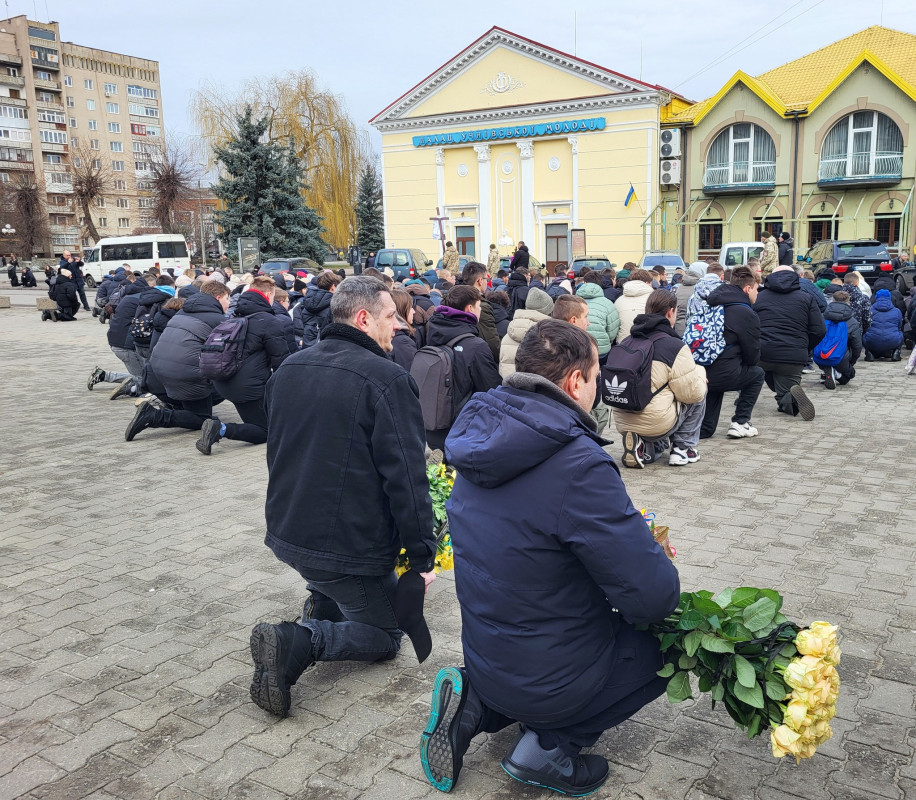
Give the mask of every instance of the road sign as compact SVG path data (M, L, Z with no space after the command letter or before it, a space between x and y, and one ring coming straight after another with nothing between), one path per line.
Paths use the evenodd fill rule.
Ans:
M260 264L259 239L256 237L239 237L238 240L239 263L241 272L249 272Z

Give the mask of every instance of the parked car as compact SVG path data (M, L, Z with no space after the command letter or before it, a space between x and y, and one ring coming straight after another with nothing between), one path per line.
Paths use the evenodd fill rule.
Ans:
M509 270L512 259L512 256L500 256L499 269ZM529 269L541 269L541 264L535 256L529 254Z
M746 265L749 258L760 258L764 248L762 244L759 242L729 242L724 244L720 250L718 260L726 269L741 265Z
M803 257L799 256L798 260L807 263L816 276L828 268L841 277L851 270L859 271L869 284L873 284L881 275L892 276L898 288L903 294L907 294L916 274L916 265L909 265L903 269L894 270L891 256L886 245L874 239L845 240L824 240L816 242Z
M294 275L299 271L305 271L312 275L320 274L324 269L313 260L305 257L297 257L299 258L279 259L272 259L262 264L258 271L258 275L264 275L272 277L282 272L288 272Z
M377 251L375 267L382 272L385 268L392 269L394 280L404 280L418 277L434 264L421 250L409 248L387 248Z
M686 264L681 256L674 251L669 251L660 250L656 251L649 251L644 254L639 263L639 268L649 270L656 266L665 266L667 276L672 275L677 268L686 269Z
M576 275L580 273L583 267L587 267L591 270L598 271L611 268L611 262L604 255L594 255L578 257L572 261L568 270Z
M471 261L471 256L461 255L459 257L459 271L463 271L464 267ZM443 269L443 260L441 257L436 264L435 269L438 270Z

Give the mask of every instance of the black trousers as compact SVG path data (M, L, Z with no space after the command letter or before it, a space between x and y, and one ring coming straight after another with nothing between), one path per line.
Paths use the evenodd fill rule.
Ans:
M211 395L202 399L177 401L170 398L166 402L175 407L158 411L156 422L150 427L173 428L177 427L191 430L200 430L207 419L212 418L214 402L219 403L221 398L215 395Z
M264 405L263 398L245 403L233 403L244 423L226 423L226 429L225 438L232 440L248 442L254 444L264 444L267 440L268 417Z
M85 292L84 283L77 283L77 291L84 310L90 310L90 309Z
M726 389L709 389L707 393L705 415L701 426L700 439L709 438L714 435L717 427L725 391L738 391L739 395L735 403L735 411L731 421L741 424L750 422L753 410L764 382L764 371L760 366L743 366L736 380Z
M780 411L796 416L799 411L790 393L791 387L801 385L802 368L806 365L800 364L788 364L762 361L758 364L764 371L764 379L769 389L775 393L777 405Z

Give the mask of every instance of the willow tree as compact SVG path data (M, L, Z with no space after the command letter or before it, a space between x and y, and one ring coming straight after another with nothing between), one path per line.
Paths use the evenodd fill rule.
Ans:
M357 194L360 173L369 152L367 136L351 120L340 97L319 87L316 76L309 71L301 70L261 79L251 79L235 92L210 84L192 98L192 112L203 137L212 147L225 145L237 129L237 120L249 106L255 119L266 119L266 141L290 148L301 164L304 178L302 192L307 206L315 210L322 219L327 240L339 248L352 241L356 230L354 199Z

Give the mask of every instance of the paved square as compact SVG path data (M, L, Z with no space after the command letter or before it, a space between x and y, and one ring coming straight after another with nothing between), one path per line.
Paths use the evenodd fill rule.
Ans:
M103 386L85 390L92 367L121 368L106 346L105 328L83 313L78 323L40 323L38 313L17 306L0 314L0 798L392 798L398 800L439 795L422 777L417 742L427 716L432 677L439 667L460 662L460 617L450 574L434 583L427 605L435 648L427 663L418 666L408 646L395 661L382 665L318 664L294 687L292 717L278 722L252 704L246 693L250 675L249 630L259 620L296 619L304 597L304 583L264 547L265 448L223 441L209 458L199 455L190 432L148 431L126 444L122 434L135 409L129 401L109 401ZM771 758L767 736L748 741L707 699L673 708L661 699L601 739L596 749L611 761L611 779L595 797L631 800L916 798L916 655L916 492L916 377L904 378L902 364L862 364L853 384L831 393L806 376L818 413L812 424L782 417L765 389L753 422L762 433L754 440L727 441L725 413L718 438L702 444L700 463L679 469L662 465L623 474L634 502L651 508L671 527L683 586L690 590L751 584L783 592L790 619L827 619L841 626L843 686L832 740L802 766ZM535 798L549 795L513 782L498 766L513 733L475 739L454 798Z

